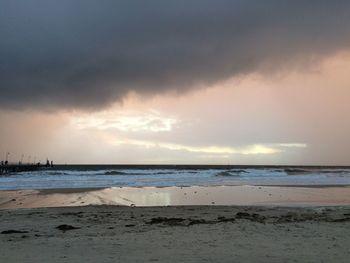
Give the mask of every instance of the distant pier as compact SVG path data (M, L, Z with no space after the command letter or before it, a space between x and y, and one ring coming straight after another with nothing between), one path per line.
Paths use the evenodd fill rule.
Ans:
M11 173L23 172L30 171L34 171L47 168L50 168L51 166L48 167L48 166L37 164L9 164L5 165L0 165L0 175L3 175Z

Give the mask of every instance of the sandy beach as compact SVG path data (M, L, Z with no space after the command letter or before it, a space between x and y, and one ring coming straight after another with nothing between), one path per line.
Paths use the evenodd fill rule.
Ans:
M0 262L348 262L350 255L350 207L277 208L269 207L196 206L178 207L144 207L140 208L108 206L76 207L3 210L0 213L1 222L0 233Z
M1 220L0 233L0 262L347 262L350 255L350 187L261 187L241 186L239 187L193 187L76 189L0 191L0 216Z

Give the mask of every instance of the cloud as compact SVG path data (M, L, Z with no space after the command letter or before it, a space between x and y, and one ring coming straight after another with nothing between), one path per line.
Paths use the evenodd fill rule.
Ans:
M283 143L279 144L280 147L284 147L291 148L291 147L298 148L305 148L308 146L304 143Z
M173 90L182 93L199 86L208 85L228 78L232 76L258 71L271 71L308 61L349 47L350 2L339 0L296 1L278 0L239 0L231 1L192 0L166 1L160 0L139 2L129 1L66 0L56 1L40 0L16 1L6 0L0 2L0 107L5 109L44 108L68 108L91 109L100 108L122 99L130 92L153 95Z
M148 149L156 148L169 150L172 151L178 151L195 153L200 154L210 154L214 156L217 155L226 157L232 155L267 155L281 153L285 151L281 149L283 144L275 144L267 145L261 144L247 145L242 147L204 146L195 146L165 142L159 142L136 140L124 138L124 139L119 138L118 140L113 140L108 143L115 145L128 145L142 147ZM301 148L300 144L289 144L289 148ZM303 148L307 148L307 145L303 144Z
M176 118L171 117L167 117L156 111L152 110L149 110L145 112L136 112L138 111L130 112L126 111L122 112L104 111L93 114L72 117L72 124L81 129L87 129L110 130L116 130L124 132L150 132L154 133L163 132L168 132L172 131L173 127L177 122Z

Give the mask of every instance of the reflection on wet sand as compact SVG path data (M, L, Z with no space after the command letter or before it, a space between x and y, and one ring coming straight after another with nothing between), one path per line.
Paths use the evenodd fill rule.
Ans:
M162 188L152 187L136 188L128 187L118 188L114 187L110 188L94 189L67 189L41 190L0 191L0 208L23 208L48 207L99 205L140 206L172 206L195 205L268 205L291 206L350 205L350 187L283 187L261 186L230 186L204 187L194 186L192 187L166 187Z

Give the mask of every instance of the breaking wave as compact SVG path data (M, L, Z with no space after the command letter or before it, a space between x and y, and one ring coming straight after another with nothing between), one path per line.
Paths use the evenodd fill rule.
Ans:
M107 171L102 174L106 175L132 175L132 174L120 171Z
M247 171L243 170L229 170L227 171L222 171L216 174L216 176L233 176L237 177L241 176L242 173L248 173Z
M300 175L319 174L348 174L350 173L349 169L344 169L346 170L340 169L327 169L329 170L323 169L310 169L292 168L287 168L283 171L288 175Z

